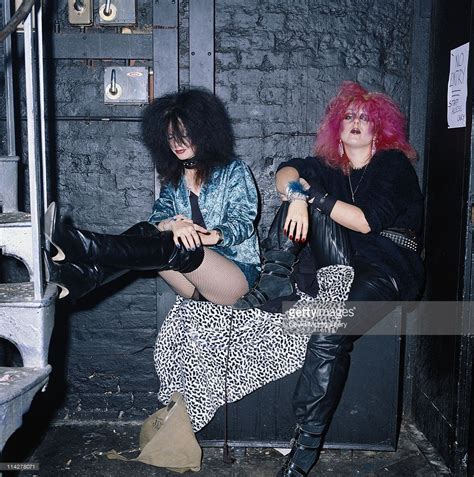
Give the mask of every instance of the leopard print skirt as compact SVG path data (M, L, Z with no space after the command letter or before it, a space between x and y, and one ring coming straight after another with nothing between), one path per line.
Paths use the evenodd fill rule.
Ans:
M319 286L318 296L314 297L301 293L298 302L284 313L270 313L257 309L241 311L208 302L191 301L178 296L174 305L168 314L158 335L154 351L154 360L160 383L159 400L166 405L174 391L183 393L194 431L198 431L210 422L216 411L225 401L225 380L227 380L227 402L234 402L268 383L293 373L303 365L308 337L313 333L335 333L344 325L344 303L347 299L354 276L353 267L337 265L320 269L317 275Z

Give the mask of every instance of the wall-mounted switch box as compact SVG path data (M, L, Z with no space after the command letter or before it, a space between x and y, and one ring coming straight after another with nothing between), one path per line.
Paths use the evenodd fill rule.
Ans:
M127 26L136 24L136 0L100 0L99 7L99 24L103 26Z
M114 66L105 68L104 73L104 104L123 104L134 105L147 104L149 101L149 93L148 89L149 81L149 75L147 67Z
M93 24L93 7L92 0L68 0L68 11L69 21L71 25L85 26L89 26Z

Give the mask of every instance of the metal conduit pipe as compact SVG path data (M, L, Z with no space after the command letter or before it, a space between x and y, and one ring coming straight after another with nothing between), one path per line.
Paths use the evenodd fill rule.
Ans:
M5 26L0 32L0 42L2 42L10 35L14 32L19 24L27 17L35 3L35 0L24 0L13 15Z

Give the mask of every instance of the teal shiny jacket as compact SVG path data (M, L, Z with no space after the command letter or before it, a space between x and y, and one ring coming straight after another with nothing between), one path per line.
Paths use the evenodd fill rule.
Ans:
M260 264L259 246L254 222L256 218L258 206L258 199L255 183L248 166L242 160L234 160L230 163L214 169L206 183L202 185L199 197L199 205L207 230L220 229L224 241L210 248L231 260L249 264ZM191 218L191 208L188 191L183 176L177 188L170 184L166 184L161 187L160 194L154 205L149 221L154 224L179 214Z

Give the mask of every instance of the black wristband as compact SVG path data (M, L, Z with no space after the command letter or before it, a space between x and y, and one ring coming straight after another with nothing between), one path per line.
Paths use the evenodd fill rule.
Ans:
M330 215L335 204L337 199L327 193L323 193L319 191L315 191L312 187L308 190L310 198L314 198L314 199L311 205L314 208L328 216Z

